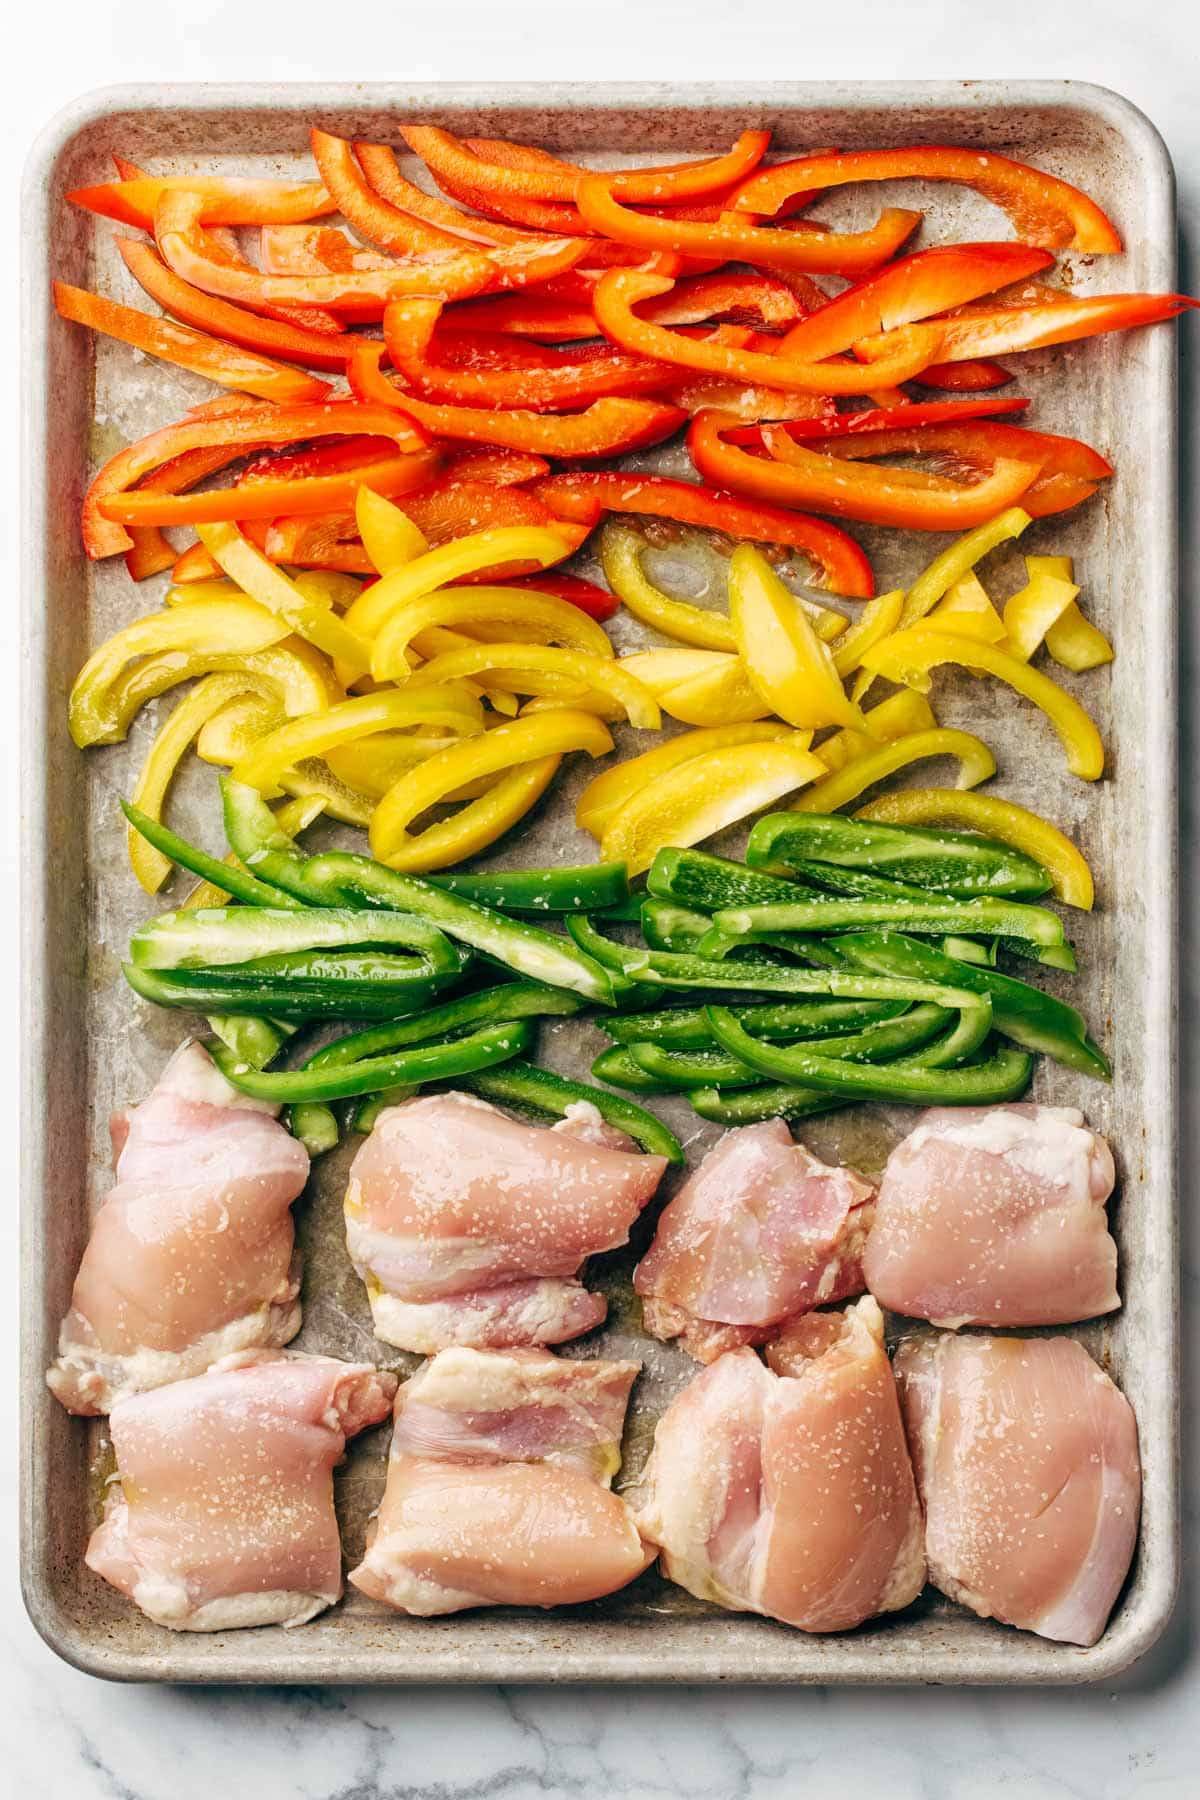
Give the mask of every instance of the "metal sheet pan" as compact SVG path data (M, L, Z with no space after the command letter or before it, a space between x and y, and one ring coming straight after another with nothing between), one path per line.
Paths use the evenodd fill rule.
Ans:
M821 1638L705 1606L651 1574L605 1602L552 1614L486 1611L426 1622L393 1617L356 1594L305 1628L177 1637L156 1628L82 1567L80 1554L106 1475L103 1425L74 1422L49 1398L42 1380L92 1209L105 1186L107 1113L146 1092L183 1022L139 1005L123 986L118 965L130 925L153 909L128 877L116 803L144 749L146 718L127 747L79 755L67 737L62 703L74 672L97 639L147 606L119 563L88 567L78 544L78 499L95 460L199 397L196 383L59 323L48 304L50 274L124 292L108 228L62 204L66 189L107 175L111 150L164 167L287 171L301 163L312 118L341 133L395 139L394 122L415 117L528 139L599 159L705 153L748 124L771 125L777 149L945 140L1012 152L1082 183L1115 215L1128 240L1120 262L1074 260L1069 273L1081 288L1171 288L1175 278L1175 223L1170 160L1151 124L1120 96L1090 86L1018 83L729 87L140 87L84 98L49 126L28 167L24 236L26 405L24 915L25 1006L23 1567L29 1611L48 1643L79 1667L113 1678L206 1681L475 1681L1074 1682L1111 1677L1152 1644L1170 1613L1177 1574L1176 797L1175 370L1172 332L1159 330L1022 359L1022 389L1037 401L1032 422L1083 435L1115 456L1118 478L1080 514L1034 526L1020 547L1072 552L1093 614L1116 643L1115 667L1085 677L1086 696L1114 750L1109 777L1094 788L1070 779L1049 730L987 684L939 684L939 713L978 730L998 752L998 791L1043 809L1077 834L1097 868L1101 907L1079 926L1082 974L1070 989L1116 1050L1111 1092L1048 1065L1038 1071L1037 1097L1082 1104L1117 1146L1122 1180L1115 1212L1125 1307L1080 1334L1131 1397L1140 1423L1146 1503L1136 1567L1106 1635L1092 1651L1059 1646L976 1619L928 1591L910 1611L840 1637ZM372 1338L365 1303L340 1242L345 1151L325 1160L297 1214L306 1261L304 1347L407 1364ZM624 1252L599 1272L612 1301L609 1328L575 1354L636 1354L646 1361L631 1420L624 1480L640 1468L657 1414L694 1365L639 1335ZM903 1123L882 1110L858 1109L801 1131L818 1151L877 1167ZM358 1441L337 1484L348 1556L382 1487L386 1432ZM530 862L591 854L572 828L566 789L507 857ZM1005 236L1004 222L971 196L940 189L925 234ZM910 576L943 540L866 534L884 585ZM212 776L195 770L179 790L179 816L214 839ZM549 1054L562 1067L583 1067L596 1046L573 1020L553 1031ZM876 196L862 191L839 199L832 219L873 217ZM1001 593L1017 585L1016 562L992 563ZM714 1135L683 1113L696 1152Z

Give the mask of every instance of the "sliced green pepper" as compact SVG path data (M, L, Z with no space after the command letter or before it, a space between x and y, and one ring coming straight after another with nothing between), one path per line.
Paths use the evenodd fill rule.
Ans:
M388 947L416 950L427 974L458 975L465 961L457 946L426 920L409 913L359 909L287 910L256 906L239 906L208 909L186 909L158 916L140 927L130 939L130 958L139 967L163 969L211 968L248 964L295 953Z
M545 1015L565 1016L579 1011L585 1002L573 994L532 983L504 983L475 993L456 997L436 1007L333 1040L309 1057L305 1069L317 1069L344 1065L417 1043L438 1040L482 1025Z
M532 914L586 912L622 906L631 896L625 863L611 862L588 865L473 873L442 873L427 877L434 886L501 910Z
M754 1087L736 1090L723 1090L712 1087L695 1088L687 1095L692 1108L702 1118L731 1127L759 1122L779 1117L793 1119L818 1115L843 1108L851 1102L834 1094L792 1084L765 1083Z
M225 892L250 905L289 909L301 906L301 902L260 880L239 867L216 858L182 838L123 798L120 803L127 820L153 846L180 866L217 885Z
M383 1111L412 1097L417 1090L410 1086L398 1086L382 1090L376 1094L365 1096L353 1106L347 1118L347 1129L352 1132L367 1134L373 1129Z
M841 815L785 812L768 815L754 825L748 841L745 860L754 867L791 870L799 863L826 863L879 875L964 898L981 895L1035 898L1051 890L1052 880L1041 864L1006 844L966 832L928 828L907 827L850 819Z
M389 983L299 979L294 967L269 976L259 971L238 981L229 979L231 970L160 971L124 964L123 973L136 994L156 1004L209 1015L233 1013L280 1020L391 1018L410 1013L428 1004L443 984L423 975ZM360 958L359 973L365 972Z
M530 1047L535 1028L526 1020L485 1027L452 1042L412 1047L395 1055L366 1058L350 1064L265 1073L251 1070L223 1046L214 1047L214 1059L232 1085L256 1098L293 1103L346 1098L398 1085L417 1085L469 1075L493 1062L505 1061Z
M345 905L337 895L309 880L305 872L308 859L278 822L258 790L224 776L221 781L224 827L230 848L259 881L292 897L293 901L312 906Z
M729 906L781 903L803 897L803 890L794 882L754 870L732 860L694 849L667 847L658 851L647 875L647 892L653 897L710 914Z
M312 1101L295 1104L287 1109L287 1128L304 1146L311 1158L325 1154L337 1147L340 1140L340 1131L337 1118L331 1107L322 1102Z
M262 1068L276 1056L297 1027L288 1023L267 1018L235 1013L214 1013L208 1017L208 1024L216 1036L241 1060L256 1068Z
M633 1046L614 1045L599 1054L592 1063L590 1072L596 1079L632 1092L644 1094L658 1094L674 1091L674 1083L657 1079L642 1068L633 1055Z
M818 997L807 1001L734 1005L729 1008L740 1023L762 1038L787 1040L855 1029L903 1014L907 1008L903 1001L866 1002ZM666 1048L691 1049L712 1048L713 1040L701 1007L681 1007L656 1011L614 1015L603 1020L603 1030L620 1043L651 1042Z
M832 932L886 926L910 933L932 932L940 937L948 932L1019 938L1040 945L1057 945L1065 941L1062 920L1048 909L984 897L962 902L923 898L919 901L810 899L789 903L725 909L714 915L717 930L734 938L757 933Z
M487 1098L557 1116L565 1116L569 1107L580 1102L592 1103L605 1121L626 1133L650 1153L660 1155L677 1166L684 1162L683 1150L675 1136L656 1117L631 1102L585 1083L573 1081L524 1061L513 1061L502 1068L471 1074L463 1085Z
M859 1031L793 1044L789 1047L853 1061L882 1061L928 1043L946 1026L949 1016L945 1008L928 1002L911 1008L900 1018L864 1027ZM665 1087L690 1089L696 1086L743 1086L758 1083L762 1072L741 1058L717 1050L673 1051L649 1042L633 1042L627 1047L635 1065ZM741 1024L737 1010L726 1009ZM984 1034L988 1028L984 1009Z

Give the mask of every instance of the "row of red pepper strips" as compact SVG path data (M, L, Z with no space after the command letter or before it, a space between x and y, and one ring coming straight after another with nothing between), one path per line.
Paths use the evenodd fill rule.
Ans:
M1116 228L1084 193L1053 177L994 154L932 146L884 152L825 153L764 166L767 132L744 131L726 156L663 168L594 172L531 147L416 125L401 131L447 199L408 182L391 149L312 131L317 182L154 176L116 158L119 180L73 193L74 202L152 236L118 240L128 272L169 317L156 317L56 283L58 311L233 390L113 456L94 479L83 506L84 545L92 558L124 552L135 579L172 567L178 582L215 572L200 544L178 556L162 528L232 518L277 562L370 573L353 521L354 490L363 482L401 503L433 544L491 525L558 522L567 555L608 510L647 514L805 552L825 586L852 597L873 592L871 568L857 542L823 516L928 530L968 528L1017 502L1037 517L1089 498L1112 466L1085 443L1011 423L1029 402L993 394L1010 376L993 358L1171 317L1193 303L1181 295L1078 296L1041 280L1060 248L1091 255L1121 250ZM837 232L798 215L821 193L844 184L914 177L965 184L1005 209L1023 241L951 245L898 256L922 215L888 208L868 231ZM671 438L682 426L700 483L592 466ZM261 267L247 261L233 227L258 227ZM971 394L968 398L914 400L903 382ZM191 491L249 455L229 487ZM852 284L832 299L812 274L850 276ZM608 598L577 583L576 599L604 612ZM928 468L879 466L874 458L920 456ZM337 211L362 242L324 221ZM306 370L346 378L345 391ZM382 322L382 340L353 328Z

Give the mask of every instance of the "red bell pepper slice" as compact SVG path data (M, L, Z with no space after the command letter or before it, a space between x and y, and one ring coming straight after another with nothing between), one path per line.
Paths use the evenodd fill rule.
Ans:
M1031 404L1027 398L1009 397L986 400L903 402L893 406L843 412L832 417L801 419L784 423L783 427L793 439L807 441L895 429L914 429L930 425L962 423L974 419L1023 411ZM747 424L723 431L724 440L738 445L763 446L763 424Z
M259 233L262 271L272 275L311 275L385 271L399 266L396 258L382 251L358 244L339 228L318 222L295 225L263 227Z
M162 307L184 323L209 332L227 342L320 369L343 371L356 342L347 333L334 335L276 319L269 318L206 294L171 271L153 247L138 240L117 238L117 246L128 269L143 290Z
M251 519L270 519L283 515L315 515L353 508L358 489L363 485L384 496L397 498L428 482L442 460L435 449L410 454L400 453L360 460L360 465L348 472L301 477L291 476L271 478L261 475L224 488L183 495L158 494L142 490L113 496L100 502L102 516L126 526L145 525L167 526Z
M802 551L817 565L821 585L848 597L871 598L875 589L870 564L861 548L845 532L823 521L780 506L752 504L721 486L705 486L660 476L614 471L563 473L540 483L535 492L560 516L595 525L603 511L618 511L669 519L681 524L716 530L733 538L772 543Z
M243 449L220 446L187 452L165 463L144 478L137 491L164 494L181 493L245 454ZM172 567L178 554L157 526L137 527L130 531L131 545L125 557L127 571L133 580L139 581ZM244 395L223 395L192 410L188 417L201 418L223 417L255 407L256 401Z
M922 372L918 379L921 385L950 391L985 392L1008 384L1013 378L1012 373L1000 363L982 359L974 359L958 363L932 364Z
M1014 243L977 243L924 250L901 258L827 302L791 329L783 341L783 353L812 362L848 350L863 337L940 314L1050 266L1054 259L1048 252Z
M686 418L680 408L653 401L616 397L597 400L579 414L547 415L525 410L497 408L493 410L427 402L396 389L381 372L382 346L367 341L358 348L348 370L352 390L365 398L394 406L435 437L465 440L567 459L614 456L661 441L676 431Z
M620 608L620 603L616 596L592 582L570 574L536 574L519 577L516 584L562 599L575 606L598 622L603 622L616 615Z
M189 418L164 427L118 452L98 471L85 495L82 508L82 535L88 556L94 560L130 549L132 543L124 527L105 517L100 504L128 491L155 469L187 451L228 447L231 459L266 444L286 444L323 436L362 433L391 439L398 449L408 452L424 448L424 436L411 420L392 408L344 401L281 408L265 404L249 407L232 416Z
M1093 253L1120 252L1123 243L1114 225L1088 196L1064 181L993 152L938 145L926 145L888 150L821 153L775 165L748 179L733 204L735 209L770 215L800 190L822 190L851 183L909 179L951 182L971 188L1005 210L1022 240L1049 249L1069 249Z
M61 317L130 345L144 353L207 378L221 386L266 400L284 404L312 402L325 398L331 390L326 382L171 320L147 314L79 288L55 280L53 287L54 306Z
M386 146L355 141L352 147L368 183L375 193L400 212L442 229L452 236L486 246L546 243L545 235L466 213L439 195L428 194L402 175L392 150Z
M1071 509L1096 492L1098 483L1112 475L1112 464L1100 453L1080 440L993 421L962 422L927 422L808 440L808 448L846 460L912 453L929 458L934 467L951 474L990 472L1003 460L1039 462L1039 473L1020 498L1020 506L1036 518ZM788 463L793 454L779 433L795 438L791 427L767 427L763 439L771 453Z
M868 368L846 361L817 363L795 356L772 339L770 352L733 346L713 340L688 337L636 314L633 309L642 300L670 294L674 284L667 278L624 268L608 272L597 286L594 299L595 314L606 335L620 346L650 359L745 383L808 393L853 395L912 378L930 361L924 342L908 348L885 367L873 362Z
M834 401L826 396L784 391L759 385L750 386L716 377L695 375L684 379L668 392L668 397L691 416L704 409L729 413L744 422L804 420L823 430L831 429L838 416Z
M321 182L294 183L246 178L187 176L154 177L139 171L134 179L71 190L66 198L80 207L125 224L151 232L158 205L165 195L182 195L195 202L197 222L206 225L245 225L300 222L337 211L336 203Z
M502 486L520 485L542 479L550 473L550 463L544 458L530 453L499 449L462 448L451 453L448 473L460 480L478 480Z
M446 326L455 330L511 334L516 337L552 343L592 338L601 335L589 304L537 293L507 295L455 303L445 316Z
M472 249L419 260L392 269L311 276L273 276L249 269L232 268L212 254L212 246L195 220L196 203L190 196L167 194L160 203L155 222L156 241L163 258L176 273L208 293L254 307L266 304L315 304L351 317L378 317L382 304L395 293L435 293L447 299L477 294L494 281L495 269L489 258Z
M934 334L941 332L941 340L932 351L929 361L950 362L1046 347L1164 321L1200 304L1183 294L1123 294L1061 298L1046 304L981 309L924 325L904 326L860 339L854 346L856 354L872 362L893 356L903 343L915 347L926 332L930 346L934 345Z
M675 380L674 370L637 355L626 355L605 346L597 352L560 353L550 366L480 366L474 362L461 366L431 360L436 328L443 311L441 302L412 299L390 302L384 313L384 334L390 359L409 387L428 400L481 407L516 407L536 411L555 410L584 405L606 396L662 391Z
M615 200L604 180L588 179L580 184L577 197L580 215L591 229L618 242L649 250L669 250L684 255L746 262L774 269L786 268L842 274L860 274L880 266L894 254L920 223L921 214L898 209L887 209L869 231L840 233L809 226L780 226L765 228L742 222L738 213L726 213L713 223L696 223L639 213Z
M705 411L692 420L687 446L698 471L705 480L779 505L799 507L869 523L938 531L962 529L982 522L1020 500L1040 472L1040 460L997 460L988 476L970 486L910 469L863 467L800 445L781 431L776 443L788 456L787 464L762 458L724 440L729 418ZM839 439L836 443L857 443L856 439Z

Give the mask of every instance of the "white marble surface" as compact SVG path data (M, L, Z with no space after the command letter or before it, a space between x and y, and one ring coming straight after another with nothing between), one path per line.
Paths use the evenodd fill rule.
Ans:
M1190 1555L1183 1597L1168 1636L1143 1664L1110 1689L1057 1692L650 1690L167 1690L107 1687L64 1666L37 1640L20 1607L13 1520L17 1430L9 1344L0 1389L0 1763L14 1793L47 1800L210 1800L214 1794L268 1800L557 1800L674 1800L842 1800L846 1793L917 1800L1186 1800L1200 1794L1200 1666L1194 1654L1200 1568ZM4 242L14 245L17 174L31 136L52 113L82 90L116 81L173 79L730 78L1069 76L1122 89L1156 120L1176 158L1184 234L1200 225L1200 28L1193 0L1042 0L841 0L831 9L776 0L737 5L728 0L462 0L437 7L398 0L359 0L331 9L325 0L122 0L121 6L58 0L12 8L4 36ZM11 921L19 843L13 757L16 735L12 510L4 508L0 550L10 570L0 617L0 767L6 818L0 908ZM1185 602L1197 563L1195 428L1185 410ZM0 1258L11 1316L16 1295L15 1168L0 1213ZM1196 1532L1200 1457L1190 1444L1188 1537ZM1183 1302L1195 1320L1199 1266L1193 1229ZM6 345L15 343L15 281L0 283ZM1200 1339L1192 1326L1184 1415L1190 1421ZM0 368L12 420L19 358L8 352ZM1195 406L1195 351L1185 364L1185 409ZM17 471L11 440L4 449L5 494ZM1195 1019L1200 983L1193 973L1184 1018ZM1200 863L1193 847L1185 892L1195 892ZM8 1077L12 1038L0 1038L0 1071ZM13 1016L11 959L0 1001ZM1188 676L1200 661L1195 641L1186 646ZM1196 1095L1193 1045L1185 1095ZM13 1127L0 1138L11 1158Z

